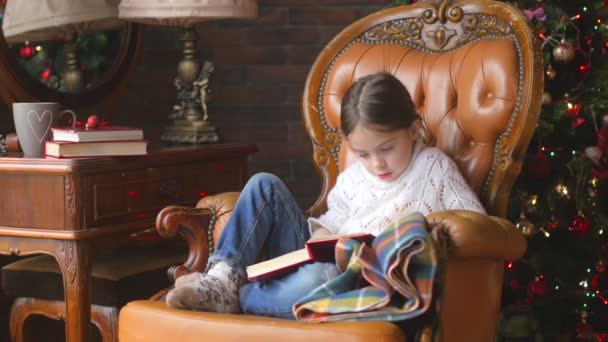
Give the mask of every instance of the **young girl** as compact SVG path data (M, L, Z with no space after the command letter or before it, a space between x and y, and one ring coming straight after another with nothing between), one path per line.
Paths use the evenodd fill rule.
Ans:
M292 307L295 302L320 285L338 275L338 269L332 263L316 263L305 265L285 277L264 283L254 282L243 284L246 278L245 267L255 262L263 248L271 258L302 248L307 240L330 234L339 235L366 231L376 236L387 226L408 214L418 211L425 215L435 211L460 208L485 213L479 201L459 172L455 163L438 149L425 146L419 136L420 120L410 96L403 84L391 74L379 73L362 78L352 85L344 97L341 109L341 129L348 143L357 156L357 160L339 175L335 186L328 195L328 211L319 217L306 220L288 189L277 177L269 174L256 174L247 183L221 236L216 250L209 259L209 270L206 274L196 273L180 277L175 281L175 288L168 293L166 300L169 306L199 310L232 313L241 312L293 319Z

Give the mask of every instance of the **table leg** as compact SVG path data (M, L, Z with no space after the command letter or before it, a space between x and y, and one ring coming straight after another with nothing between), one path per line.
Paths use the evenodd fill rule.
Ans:
M89 340L89 326L91 311L90 281L91 275L91 264L90 247L88 241L78 240L71 240L69 241L58 241L58 246L55 256L62 271L64 288L64 294L66 309L66 340L69 342L84 342Z

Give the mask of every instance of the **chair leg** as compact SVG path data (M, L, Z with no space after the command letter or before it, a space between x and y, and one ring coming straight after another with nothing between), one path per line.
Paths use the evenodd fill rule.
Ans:
M23 342L23 329L25 320L31 315L42 315L49 318L57 320L65 320L65 302L61 301L52 301L40 299L20 297L16 298L11 308L10 317L10 330L12 342ZM91 320L98 328L102 336L103 342L118 342L117 333L118 310L114 307L91 305Z
M117 332L118 312L117 308L113 307L104 306L92 305L91 312L91 320L98 328L101 333L103 342L118 342Z

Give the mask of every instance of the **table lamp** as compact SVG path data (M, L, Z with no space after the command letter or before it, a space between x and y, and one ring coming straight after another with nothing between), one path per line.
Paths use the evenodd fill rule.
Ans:
M197 144L218 142L220 138L216 128L209 123L206 100L210 76L214 68L214 64L208 61L201 63L196 56L196 49L197 33L193 27L197 23L213 19L236 18L253 18L257 16L257 0L122 0L119 5L119 18L130 21L146 24L182 27L182 34L179 40L183 42L183 56L177 67L177 75L175 82L178 103L174 106L169 118L172 122L166 126L161 136L161 141L169 143L188 143Z
M2 26L4 37L9 42L43 41L59 39L65 40L66 46L64 50L65 60L65 65L62 76L63 80L63 90L67 92L77 92L83 89L85 82L84 75L80 68L78 60L76 39L78 34L118 29L124 26L124 22L118 19L118 0L8 0L5 9Z

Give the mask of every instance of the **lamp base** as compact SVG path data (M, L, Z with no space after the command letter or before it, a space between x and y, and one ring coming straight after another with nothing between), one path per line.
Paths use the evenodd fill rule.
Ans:
M212 126L208 121L203 121L175 120L172 124L164 127L164 131L161 135L161 141L168 143L181 143L196 144L215 143L219 142L221 138L216 127Z

